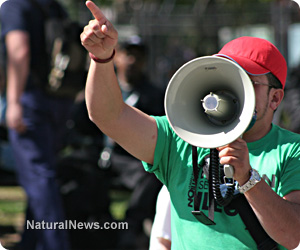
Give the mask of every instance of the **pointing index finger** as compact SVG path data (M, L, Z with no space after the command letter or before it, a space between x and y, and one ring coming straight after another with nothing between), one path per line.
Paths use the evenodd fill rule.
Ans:
M86 1L86 5L91 12L95 18L95 19L99 21L103 21L104 24L106 20L106 18L103 14L100 9L96 4L91 1Z

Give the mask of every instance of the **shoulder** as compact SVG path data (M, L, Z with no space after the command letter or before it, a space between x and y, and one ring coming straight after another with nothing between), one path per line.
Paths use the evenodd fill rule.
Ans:
M6 0L1 6L1 15L9 14L11 13L7 13L7 10L15 12L16 11L24 11L30 9L32 6L30 1L18 0Z
M170 125L166 116L153 116L156 121L157 126L158 130L158 131L162 131L171 135L175 135L175 133L172 129Z
M300 144L300 134L296 133L281 127L273 124L271 133L272 132L275 136L276 133L278 135L278 139L282 141L286 141L291 143L294 144Z
M25 30L27 26L26 25L30 16L31 6L30 2L28 1L16 0L9 0L5 2L1 6L0 10L0 14L2 27L2 33L6 33L12 30L18 29L21 30Z
M171 126L166 116L154 116L155 121L156 121L158 133L157 145L158 145L168 151L170 149L174 150L175 148L179 148L184 147L188 144L182 140L174 131Z
M300 156L300 134L298 134L280 127L274 124L272 130L274 131L270 137L270 143L272 143L275 150L277 152L281 155L282 161L284 159L289 161L293 159L298 159Z

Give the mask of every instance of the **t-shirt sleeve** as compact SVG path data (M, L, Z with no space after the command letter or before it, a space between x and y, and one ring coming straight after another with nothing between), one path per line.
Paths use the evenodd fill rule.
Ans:
M167 185L167 183L168 177L170 173L168 172L170 171L168 167L169 163L169 155L171 150L172 144L172 139L174 135L174 133L171 129L165 116L161 117L154 117L156 121L157 124L158 134L154 157L154 161L153 165L145 162L142 162L143 165L146 171L150 172L155 174L160 181L164 184Z
M7 1L2 4L2 5L0 9L1 27L1 34L3 38L9 31L16 30L28 31L28 25L26 21L30 18L26 17L27 13L26 8L21 8L20 3L11 1Z

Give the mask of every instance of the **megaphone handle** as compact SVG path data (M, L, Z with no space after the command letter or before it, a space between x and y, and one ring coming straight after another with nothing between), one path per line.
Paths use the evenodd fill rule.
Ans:
M224 173L227 178L233 178L234 173L234 169L233 166L229 165L230 164L225 164L224 167Z
M225 164L224 167L224 173L227 178L233 178L234 173L234 169L233 166L229 165L230 164ZM243 134L239 136L241 137L239 138L243 138Z

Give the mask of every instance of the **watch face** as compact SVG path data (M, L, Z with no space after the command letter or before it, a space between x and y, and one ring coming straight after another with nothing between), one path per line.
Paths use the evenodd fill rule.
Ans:
M257 180L260 181L261 179L260 175L259 174L256 170L252 169L251 172L251 179Z

